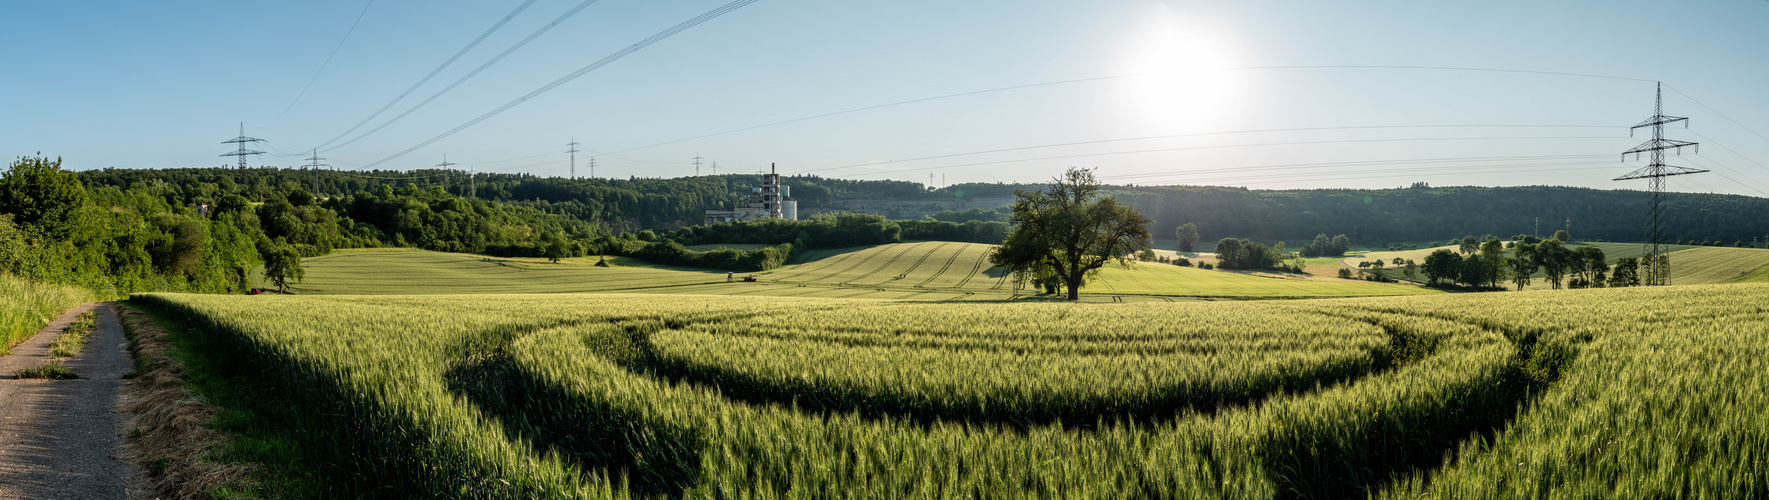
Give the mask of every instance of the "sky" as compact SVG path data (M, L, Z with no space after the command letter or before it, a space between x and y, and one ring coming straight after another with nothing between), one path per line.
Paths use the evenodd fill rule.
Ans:
M1069 167L1093 168L1108 183L1228 185L1262 189L1476 185L1556 185L1644 190L1645 181L1612 181L1646 164L1620 155L1649 136L1628 131L1653 113L1655 82L1663 82L1665 114L1691 118L1665 136L1702 144L1667 162L1714 172L1670 178L1669 190L1769 196L1769 1L1603 2L938 1L854 2L756 0L632 51L634 45L729 4L730 0L607 0L175 2L141 0L124 2L0 2L0 65L0 155L61 157L69 169L207 167L233 164L231 137L265 138L250 165L299 166L316 150L332 168L412 170L450 162L458 169L573 176L567 143L576 141L576 177L673 177L779 169L781 174L946 183L1046 181ZM471 50L461 51L519 9Z

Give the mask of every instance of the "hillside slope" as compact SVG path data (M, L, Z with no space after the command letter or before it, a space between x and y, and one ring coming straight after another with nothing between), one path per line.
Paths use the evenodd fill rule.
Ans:
M684 268L652 267L592 267L595 257L574 258L555 264L538 259L508 259L425 251L384 251L340 253L306 260L307 278L290 288L296 294L446 294L627 292L647 293L942 300L1001 300L1015 296L1010 274L988 265L989 245L952 242L914 242L809 252L800 262L759 274L759 282L727 282L727 273ZM1101 271L1099 279L1081 290L1094 301L1162 300L1158 297L1284 298L1414 295L1440 292L1410 285L1282 279L1159 264L1137 263L1128 269L1111 267Z

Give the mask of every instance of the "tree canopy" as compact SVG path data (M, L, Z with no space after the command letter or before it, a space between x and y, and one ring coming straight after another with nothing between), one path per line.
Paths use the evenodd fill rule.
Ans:
M996 266L1013 271L1019 281L1053 277L1066 287L1068 300L1078 300L1078 292L1087 279L1096 276L1099 269L1110 263L1130 266L1128 256L1148 248L1149 220L1134 208L1119 204L1115 198L1099 196L1100 185L1090 169L1071 168L1062 176L1054 179L1049 189L1032 192L1018 190L1010 219L1015 226L1004 242L991 253L990 260Z

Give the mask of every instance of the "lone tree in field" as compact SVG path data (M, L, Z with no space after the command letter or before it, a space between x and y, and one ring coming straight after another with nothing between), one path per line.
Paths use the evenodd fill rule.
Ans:
M1200 236L1196 225L1189 222L1180 226L1176 230L1177 245L1180 251L1189 252L1194 251L1195 244L1199 241Z
M1018 189L1010 220L1014 227L1004 242L989 255L992 265L1013 271L1021 279L1042 275L1053 277L1068 289L1068 300L1078 300L1078 292L1088 278L1097 276L1098 270L1112 261L1128 267L1129 256L1147 248L1149 219L1132 207L1121 205L1113 197L1098 197L1100 185L1090 169L1070 168L1063 176L1055 179L1048 191L1028 192Z
M291 279L298 282L304 279L304 268L302 267L300 254L290 245L279 241L263 251L264 269L264 275L277 289L279 293L286 293L288 283Z

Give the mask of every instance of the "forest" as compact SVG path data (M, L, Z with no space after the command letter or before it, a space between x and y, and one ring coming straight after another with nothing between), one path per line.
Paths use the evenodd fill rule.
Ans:
M1641 241L1648 194L1632 189L1605 190L1548 186L1494 187L1434 187L1417 183L1404 188L1264 190L1210 186L1105 186L1102 192L1138 208L1152 220L1151 233L1170 236L1181 224L1194 223L1203 242L1229 237L1291 242L1298 248L1318 234L1345 235L1357 246L1385 246L1388 242L1443 240L1471 234L1550 234L1569 225L1574 238L1582 240ZM242 195L257 201L295 183L321 198L376 191L382 184L502 203L590 223L614 233L675 230L700 224L703 210L729 207L761 182L757 174L729 174L681 178L573 179L529 175L438 170L342 172L272 168L108 169L82 171L79 178L89 185L128 188L136 185L210 183L243 191ZM801 174L784 179L802 211L846 211L853 200L890 200L923 204L930 209L910 216L955 222L1007 220L1000 208L973 206L980 201L1011 198L1015 189L1043 189L1043 184L960 183L939 188L903 181L834 179ZM1667 193L1665 214L1669 240L1752 241L1769 234L1769 220L1757 215L1769 212L1769 198L1699 193Z

